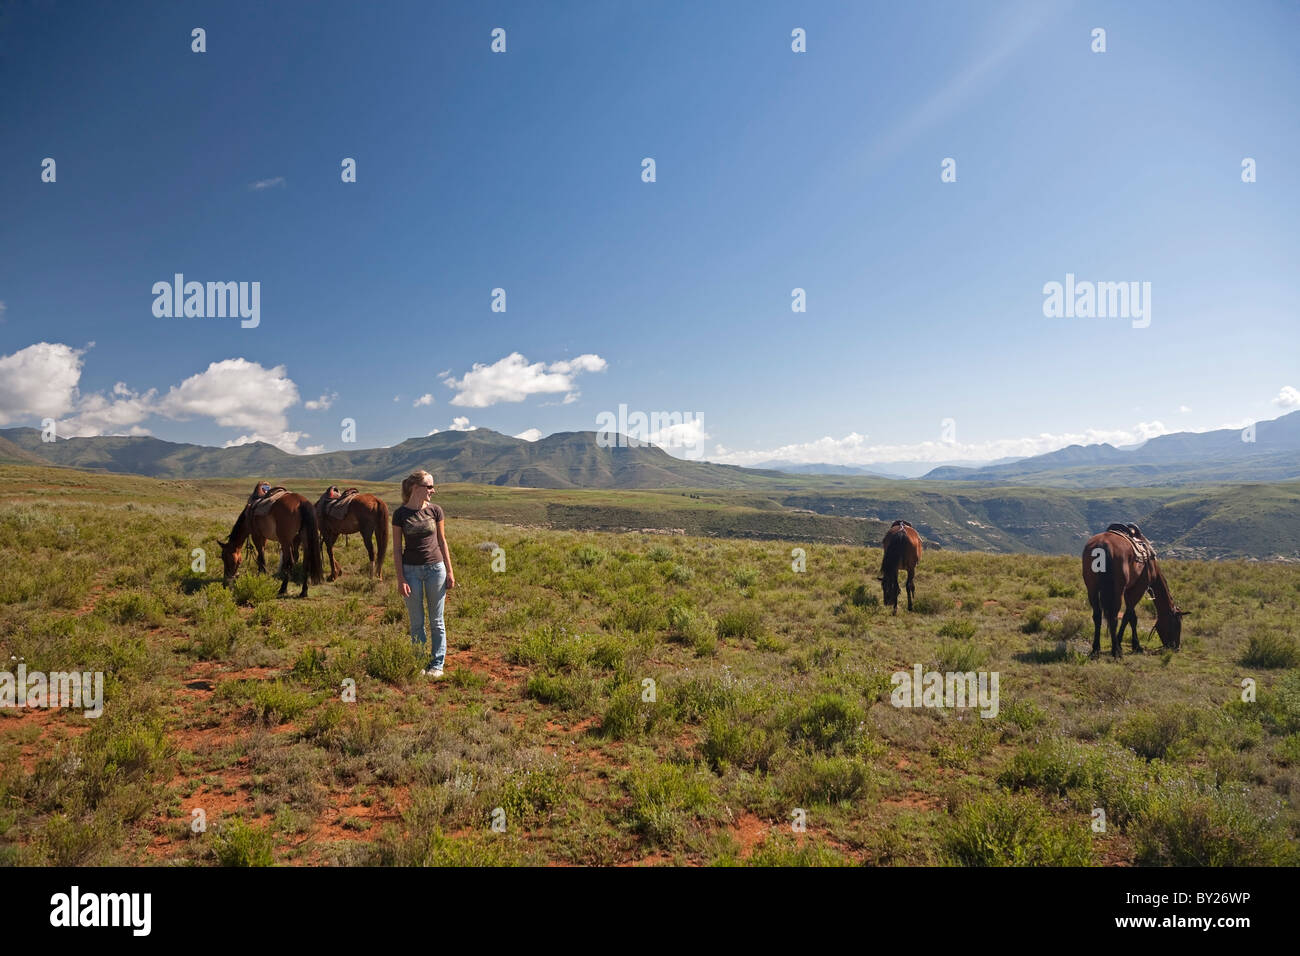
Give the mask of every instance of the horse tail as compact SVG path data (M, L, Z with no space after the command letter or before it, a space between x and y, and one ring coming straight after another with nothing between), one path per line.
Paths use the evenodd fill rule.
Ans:
M887 536L882 549L881 578L886 577L892 573L896 576L900 558L901 549L897 547L898 537L892 534Z
M376 532L377 549L376 554L376 570L378 574L387 554L389 539L389 510L385 502L377 497L379 522Z
M1104 538L1098 545L1103 552L1101 569L1097 574L1100 607L1108 618L1118 615L1120 607L1120 597L1116 591L1113 564L1113 555Z
M321 550L321 538L314 505L304 499L300 504L298 509L304 536L304 559L311 584L321 584L323 577Z
M886 604L895 601L898 590L897 578L899 565L904 551L903 542L907 539L904 532L895 533L891 531L886 535L882 547L881 582Z

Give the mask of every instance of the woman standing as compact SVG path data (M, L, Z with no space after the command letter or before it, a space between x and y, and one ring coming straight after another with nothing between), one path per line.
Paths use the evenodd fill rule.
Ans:
M435 489L432 475L419 469L402 481L403 504L392 513L394 555L397 585L408 609L412 642L423 646L426 639L424 627L426 603L429 611L433 648L430 660L421 675L442 678L446 649L446 634L444 620L444 602L446 590L455 586L450 554L445 537L443 509L429 500Z

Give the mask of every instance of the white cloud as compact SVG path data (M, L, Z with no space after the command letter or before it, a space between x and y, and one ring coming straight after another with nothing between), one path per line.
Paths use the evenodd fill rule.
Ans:
M469 431L476 430L478 426L471 426L467 417L463 416L459 416L453 419L452 423L449 427L449 430L456 431Z
M557 361L549 365L541 362L531 363L520 353L514 352L490 365L476 363L460 380L446 374L444 383L457 391L450 404L463 407L482 408L501 402L519 402L532 395L565 393L565 405L577 399L575 378L578 373L604 371L608 364L599 355L585 354L570 360Z
M1190 407L1184 405L1180 405L1178 411L1181 413L1187 413L1191 411Z
M652 444L666 449L675 448L702 449L702 442L711 437L704 430L701 419L693 419L681 423L669 425L649 435L648 439Z
M198 416L211 418L220 426L248 429L251 433L225 443L225 447L263 440L293 454L324 452L324 445L300 446L307 433L289 430L286 410L299 402L298 390L281 365L270 369L238 357L211 363L206 371L187 378L160 398L155 388L141 394L119 380L108 393L82 394L78 387L85 354L94 344L78 350L63 344L40 342L0 359L0 426L16 420L54 418L59 437L92 437L102 435L146 436L152 432L138 424L151 414L180 421ZM328 408L337 394L307 404Z
M0 321L3 321L3 317L7 307L4 301L0 301Z
M152 433L137 424L155 412L156 389L142 394L136 393L119 381L112 390L114 400L96 392L82 397L78 401L75 414L58 422L56 430L60 437L93 437L106 434L111 435L146 436Z
M1119 446L1139 443L1173 431L1159 421L1139 423L1130 429L1088 429L1082 432L1050 434L971 443L930 441L909 444L867 444L867 436L855 432L839 439L828 436L812 441L753 451L730 451L718 445L708 460L739 465L752 465L770 460L845 465L862 465L906 461L987 461L1007 457L1028 457L1053 451L1072 445L1107 443Z
M530 428L512 437L530 442L534 442L538 440L542 437L542 432L536 428Z
M322 394L319 399L313 400L309 400L304 403L304 408L309 411L324 410L328 410L338 397L338 393L335 392L327 394Z
M250 190L258 191L273 187L285 185L286 179L282 176L257 181L249 185Z
M63 344L40 342L6 356L0 356L0 425L27 418L58 418L73 410L78 397L78 386L85 351L72 348Z
M206 371L187 378L178 386L173 386L158 404L160 413L172 418L183 419L195 415L210 417L220 426L250 429L263 435L289 434L286 410L300 401L296 384L286 376L284 365L268 369L256 362L235 358L211 363Z
M427 406L433 404L435 400L431 393L425 393L413 402L413 407Z
M1272 401L1273 404L1283 409L1294 409L1300 407L1300 391L1292 386L1284 386L1278 394Z

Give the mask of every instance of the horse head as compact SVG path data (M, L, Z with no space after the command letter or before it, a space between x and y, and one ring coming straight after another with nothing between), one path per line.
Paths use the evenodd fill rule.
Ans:
M243 548L233 547L229 539L224 541L218 540L223 563L224 582L227 586L232 582L236 575L243 556Z
M1187 612L1173 605L1170 612L1165 615L1157 614L1155 629L1159 635L1164 647L1173 650L1180 650L1182 618Z

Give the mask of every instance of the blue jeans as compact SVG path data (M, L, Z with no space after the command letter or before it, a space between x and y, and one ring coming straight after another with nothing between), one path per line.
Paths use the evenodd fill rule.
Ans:
M410 594L404 598L410 618L410 633L413 644L424 645L426 641L424 605L427 601L433 639L433 651L427 668L440 668L444 665L446 650L446 633L444 619L444 603L446 591L446 575L445 566L442 562L425 565L403 565L403 575L410 588Z

